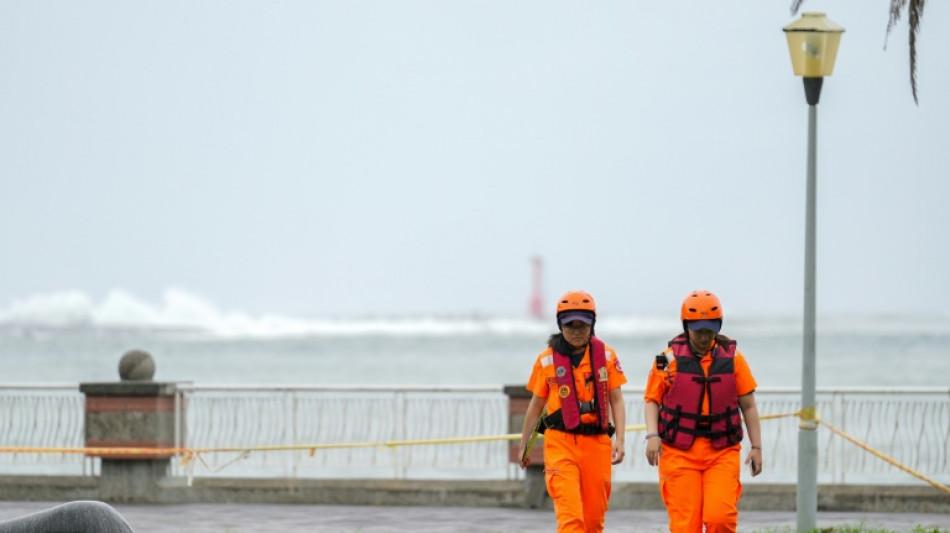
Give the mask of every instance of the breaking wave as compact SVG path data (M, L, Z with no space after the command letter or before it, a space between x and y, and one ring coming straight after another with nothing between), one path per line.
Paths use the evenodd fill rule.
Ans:
M5 308L0 307L0 328L7 331L51 330L116 330L162 332L184 332L222 337L276 338L285 337L381 335L388 336L444 336L477 335L542 336L553 331L553 318L540 320L528 317L454 316L438 315L420 316L322 319L293 317L270 314L253 315L238 311L222 310L208 299L185 290L172 288L164 291L158 304L147 302L124 290L114 288L98 301L82 291L74 290L35 295L14 301ZM819 317L818 331L823 333L914 334L950 334L950 317ZM623 316L598 319L597 331L605 337L667 335L680 329L677 317L637 316ZM728 332L738 335L801 335L801 317L750 316L746 317L729 317Z

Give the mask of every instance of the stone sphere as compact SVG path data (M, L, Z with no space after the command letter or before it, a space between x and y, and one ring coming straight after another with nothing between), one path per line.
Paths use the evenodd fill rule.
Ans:
M155 362L151 355L147 352L140 350L130 350L123 355L119 363L119 373L121 381L149 381L153 378L155 371Z

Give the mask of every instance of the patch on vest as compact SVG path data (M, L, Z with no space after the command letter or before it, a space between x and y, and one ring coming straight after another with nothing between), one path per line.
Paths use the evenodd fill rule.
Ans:
M566 368L564 367L557 367L556 372L557 377L561 377L565 376L566 372Z
M562 385L559 389L558 393L560 398L567 398L570 394L571 392L569 387L565 385Z
M606 368L600 368L598 373L599 375L599 381L604 382L608 381L608 373Z

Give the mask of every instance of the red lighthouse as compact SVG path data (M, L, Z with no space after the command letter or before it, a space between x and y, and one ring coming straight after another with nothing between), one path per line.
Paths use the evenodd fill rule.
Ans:
M543 263L541 257L537 256L532 258L532 292L529 305L530 317L537 319L542 319L544 315L543 310L542 282L541 281Z

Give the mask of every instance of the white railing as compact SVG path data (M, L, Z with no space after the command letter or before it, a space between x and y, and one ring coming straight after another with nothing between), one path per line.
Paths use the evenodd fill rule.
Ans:
M192 449L235 448L249 452L207 452L185 466L173 460L173 475L206 477L403 478L513 479L523 474L508 462L507 440L465 441L469 438L508 435L508 400L500 387L414 387L203 385L181 384L176 401L186 406L184 418L176 422L179 447ZM942 388L826 388L817 390L819 417L907 467L946 484L950 482L950 390ZM83 398L76 385L0 384L0 447L76 448L83 446ZM819 483L910 484L924 483L819 425ZM766 474L753 480L743 473L745 483L794 483L796 478L798 419L794 416L762 421ZM96 474L99 463L80 454L40 454L25 451L0 454L0 474ZM615 468L616 481L656 481L656 471L643 458L642 432L627 433L627 459ZM760 415L792 413L799 409L800 393L791 387L759 390L756 394ZM642 388L624 388L629 425L642 424ZM264 446L342 445L326 449L264 450ZM401 441L436 441L403 446Z
M77 448L84 446L84 400L77 383L0 383L0 446L19 449L40 448ZM0 454L0 473L29 475L36 474L59 474L90 475L98 472L99 463L97 459L87 458L83 454L13 452Z
M187 407L185 438L180 440L181 446L195 449L229 447L248 449L271 446L344 445L499 435L507 434L507 398L498 387L469 387L251 386L201 386L183 385L178 393ZM506 474L507 441L399 446L374 445L311 450L252 451L243 455L232 452L201 454L206 465L188 464L188 474L207 475L211 471L219 475L309 477L377 478L381 477L504 478ZM176 467L175 473L185 473L183 468Z

